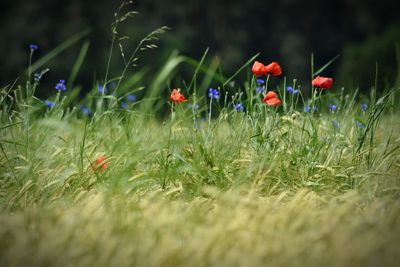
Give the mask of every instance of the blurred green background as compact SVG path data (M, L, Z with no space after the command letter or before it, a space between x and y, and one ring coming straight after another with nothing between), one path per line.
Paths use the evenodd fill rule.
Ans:
M280 62L288 79L297 78L300 84L309 85L310 75L310 54L314 53L316 67L321 66L339 54L339 59L322 74L335 77L335 86L348 86L353 89L359 87L362 92L368 92L374 83L376 63L379 67L379 89L399 83L399 70L397 62L400 39L400 18L398 14L397 1L384 0L378 1L337 0L315 1L288 0L276 1L209 0L175 1L137 0L123 11L134 10L140 12L136 17L123 23L119 33L131 37L123 43L125 51L131 51L140 39L159 26L169 26L172 30L161 36L158 49L142 53L136 70L148 66L150 73L146 79L152 79L152 70L159 69L173 50L199 60L208 46L210 50L210 58L217 56L227 77L234 72L247 60L257 52L261 52L259 59L267 63L274 60ZM34 43L39 45L39 49L34 56L35 61L75 34L86 29L91 29L89 34L46 64L50 71L41 83L50 85L41 87L38 95L46 95L53 91L53 84L60 79L68 77L84 41L91 41L88 53L76 81L83 86L83 91L89 91L95 80L100 80L104 77L111 36L111 25L115 11L121 1L41 0L0 1L0 23L1 30L0 41L0 74L1 86L9 84L22 74L28 63L29 44ZM119 75L123 68L122 59L117 45L111 67L111 75ZM180 74L182 79L189 79L194 71L190 66L182 67Z

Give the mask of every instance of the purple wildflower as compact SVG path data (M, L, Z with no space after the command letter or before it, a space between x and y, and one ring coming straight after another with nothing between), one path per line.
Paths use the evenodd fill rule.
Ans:
M67 89L65 84L65 80L61 80L56 84L55 89L59 91L66 91Z

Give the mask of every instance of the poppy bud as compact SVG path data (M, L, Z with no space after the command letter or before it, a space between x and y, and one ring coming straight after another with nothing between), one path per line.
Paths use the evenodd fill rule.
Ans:
M93 164L93 166L97 169L104 170L108 167L109 163L107 162L103 162L109 159L108 158L108 157L104 155L103 155L99 157L98 157Z

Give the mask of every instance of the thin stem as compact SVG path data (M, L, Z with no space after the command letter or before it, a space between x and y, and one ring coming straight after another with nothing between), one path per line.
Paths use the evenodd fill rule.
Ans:
M26 137L26 148L25 155L28 160L29 146L30 135L29 132L29 90L31 86L31 72L32 58L34 51L32 48L30 51L29 59L28 72L28 80L26 84L25 101L25 109L24 107L25 115Z
M268 74L266 80L266 87L265 91L268 92L268 84L270 76L270 74Z
M124 78L125 74L128 69L128 68L131 64L140 48L146 39L147 37L146 38L141 40L131 55L129 59L125 65L125 66L118 80L118 82L114 90L114 94L117 91L120 85L123 78Z
M209 115L208 122L209 120L208 124L209 130L210 131L211 124L211 120L212 108L212 96L210 99L209 114Z
M251 79L250 90L250 97L249 110L253 113L254 113L253 106L254 96L253 89L254 91L253 85L254 87L254 82L255 78L254 77Z
M113 49L115 42L115 36L113 33L113 36L110 49L107 62L106 71L104 81L104 86L106 86L108 78L109 72L110 67L111 63Z
M29 60L28 71L28 84L30 84L31 80L32 68L31 70L32 62L32 58L34 50L31 49L30 52Z

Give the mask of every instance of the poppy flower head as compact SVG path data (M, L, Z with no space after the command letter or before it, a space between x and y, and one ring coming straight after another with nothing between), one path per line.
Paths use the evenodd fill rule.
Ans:
M264 101L264 103L270 106L274 106L276 107L280 106L282 102L281 101L281 100L277 98L274 98Z
M170 96L170 100L174 102L174 104L177 104L188 101L185 98L183 94L181 94L179 89L173 89L173 91L172 91Z
M99 157L94 161L93 165L95 169L100 170L105 170L109 165L108 161L107 163L108 157L104 155L103 155Z
M252 71L255 76L258 77L262 75L263 73L264 75L265 68L264 64L260 63L262 62L255 61L252 67Z
M280 106L282 102L278 97L278 96L275 92L271 91L270 91L264 96L263 101L264 103L270 106L274 106L276 107Z
M266 95L264 96L263 101L264 102L271 99L276 98L278 98L278 95L273 91L268 91Z
M266 75L271 74L273 76L278 76L282 74L282 70L280 66L277 62L273 62L264 67L264 74Z
M333 79L331 78L324 77L320 76L318 76L312 80L312 86L317 87L323 89L330 89L332 87L333 83Z

